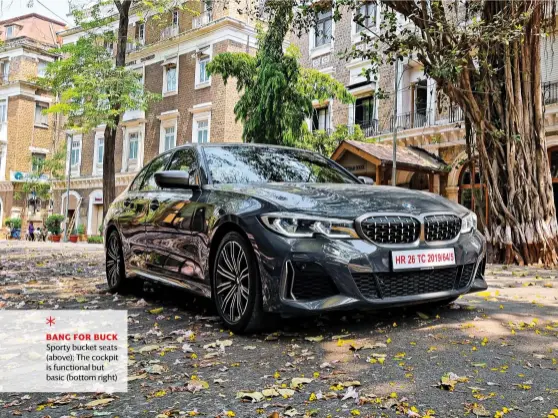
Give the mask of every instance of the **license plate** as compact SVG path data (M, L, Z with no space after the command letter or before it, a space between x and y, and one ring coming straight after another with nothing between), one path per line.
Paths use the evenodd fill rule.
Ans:
M443 249L414 250L400 251L392 251L392 260L393 270L412 269L455 265L455 254L453 248L447 248Z

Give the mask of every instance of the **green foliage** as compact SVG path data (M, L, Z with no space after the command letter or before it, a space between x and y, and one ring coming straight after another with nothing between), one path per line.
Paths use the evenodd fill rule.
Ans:
M54 235L59 235L61 232L61 224L64 220L65 218L63 215L59 214L54 214L49 216L46 220L45 225L48 231L52 233Z
M102 124L115 128L119 118L125 111L137 109L145 110L150 102L156 99L160 96L144 90L139 73L124 67L114 65L114 60L112 56L104 45L104 41L114 41L114 35L110 32L102 35L89 34L82 37L74 43L63 45L58 51L63 55L64 59L53 61L47 65L45 76L37 78L36 82L42 87L50 90L59 96L60 101L51 105L45 112L50 113L61 113L67 117L66 128L78 132L86 132Z
M76 229L77 233L77 234L81 235L85 234L85 226L83 224L79 224L81 225L78 225Z
M329 158L343 140L349 140L364 141L365 139L364 135L359 125L356 125L351 128L346 125L338 125L332 133L328 133L322 130L313 131L311 132L307 129L302 139L293 143L296 147L310 150L318 152Z
M4 225L12 229L21 229L22 223L22 222L21 218L7 218L4 223L6 224Z
M63 178L64 166L66 151L65 145L44 159L40 159L32 156L31 166L35 168L21 185L21 188L14 194L17 199L25 198L27 204L27 199L31 196L40 202L46 202L51 196L50 181Z
M237 90L242 94L234 109L236 118L243 122L243 138L245 142L293 145L301 141L306 134L305 119L311 117L313 111L312 100L322 101L329 98L335 98L344 103L350 103L355 99L346 90L343 85L332 78L315 70L300 68L298 51L292 46L283 52L283 44L291 25L293 17L293 7L288 1L268 2L271 17L269 27L265 34L260 28L258 38L258 51L255 57L245 53L225 53L217 55L208 66L208 71L212 74L220 74L226 83L231 76L237 80Z
M96 236L88 236L87 238L87 242L93 244L102 244L103 242L103 237L99 235L94 235Z

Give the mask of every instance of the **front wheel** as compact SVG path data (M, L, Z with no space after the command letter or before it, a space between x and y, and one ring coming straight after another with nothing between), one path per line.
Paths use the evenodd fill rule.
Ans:
M106 247L106 273L109 290L112 292L123 291L126 286L126 279L125 266L121 242L118 232L114 230L108 236Z
M262 300L261 283L256 260L249 242L240 234L234 231L226 234L219 245L212 270L213 284L212 289L213 297L218 313L227 326L235 332L245 332L254 331L262 327L264 320L264 313L262 309Z

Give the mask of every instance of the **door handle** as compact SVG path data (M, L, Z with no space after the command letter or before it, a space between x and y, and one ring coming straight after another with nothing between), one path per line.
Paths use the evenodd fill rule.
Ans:
M152 211L156 211L159 207L159 201L157 200L152 200L150 204L150 208Z

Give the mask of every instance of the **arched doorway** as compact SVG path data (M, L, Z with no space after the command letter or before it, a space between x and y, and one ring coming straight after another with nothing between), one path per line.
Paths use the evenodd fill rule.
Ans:
M478 167L474 164L466 164L462 167L459 178L459 203L474 212L475 212L478 218L478 226L481 232L488 223L488 195L486 185L482 183Z
M72 219L72 218L76 212L76 217L74 226L77 227L80 222L79 210L81 205L81 196L75 191L71 190L69 193L68 217L63 223L65 226L66 221ZM66 210L67 192L62 193L61 206L61 214L66 216Z

